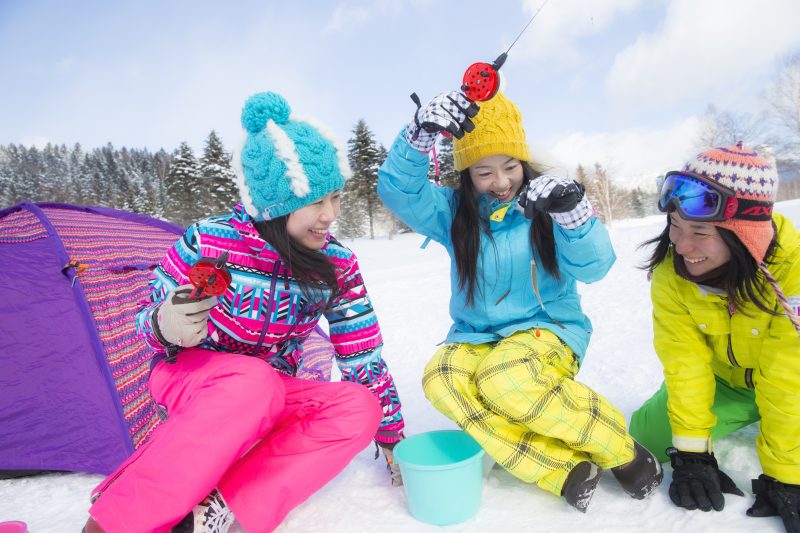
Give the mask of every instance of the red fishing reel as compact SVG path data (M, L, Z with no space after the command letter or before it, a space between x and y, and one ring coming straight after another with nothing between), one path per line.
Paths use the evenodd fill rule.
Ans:
M190 281L195 288L190 297L191 299L203 298L209 296L219 296L224 293L231 282L231 276L228 270L225 266L228 256L228 251L221 254L216 260L206 259L201 259L193 265L188 275Z
M499 69L504 63L507 57L507 53L502 53L493 63L477 62L469 66L465 72L463 77L461 89L466 97L473 101L479 102L486 101L495 96L499 89L500 85L500 80Z

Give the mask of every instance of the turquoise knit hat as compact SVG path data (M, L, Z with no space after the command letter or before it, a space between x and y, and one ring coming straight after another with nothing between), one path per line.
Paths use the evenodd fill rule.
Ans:
M312 125L307 119L299 120L290 116L291 110L284 97L272 92L254 94L246 101L242 111L241 122L246 134L242 148L234 154L233 160L242 202L248 214L256 220L270 220L290 213L314 202L334 191L343 188L345 182L351 175L346 150L318 125Z

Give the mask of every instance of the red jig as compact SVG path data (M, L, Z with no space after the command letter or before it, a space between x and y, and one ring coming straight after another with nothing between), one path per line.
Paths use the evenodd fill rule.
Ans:
M193 265L188 275L190 281L195 288L190 297L191 299L201 298L209 296L219 296L223 294L231 282L231 276L227 268L224 266L227 261L228 255L227 251L221 254L216 260L206 259L201 259Z

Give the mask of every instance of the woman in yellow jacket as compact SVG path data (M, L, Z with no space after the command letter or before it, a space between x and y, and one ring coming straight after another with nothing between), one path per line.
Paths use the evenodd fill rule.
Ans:
M659 201L660 210L668 213L668 225L660 235L647 243L656 245L649 262L656 352L664 367L665 382L660 389L633 414L630 431L634 438L674 466L669 495L675 504L688 509L721 510L725 504L722 493L743 494L719 467L712 452L712 441L761 420L757 446L763 473L752 483L756 501L746 514L753 516L781 516L788 532L800 532L800 322L797 311L800 306L800 234L790 221L772 211L778 184L777 172L767 160L740 144L704 151L678 171L666 173Z

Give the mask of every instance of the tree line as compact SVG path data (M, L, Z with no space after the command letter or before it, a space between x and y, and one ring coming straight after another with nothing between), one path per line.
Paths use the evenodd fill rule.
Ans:
M185 225L198 218L223 212L236 202L237 195L230 164L230 155L225 151L217 134L213 130L207 137L201 158L196 158L191 148L184 142L171 154L162 149L155 152L143 149L114 148L112 144L86 151L78 142L72 146L48 144L42 148L11 144L0 147L0 206L6 207L23 200L61 202L83 205L101 205L148 215Z
M219 136L211 130L199 158L185 141L175 151L117 148L110 144L86 151L78 142L71 147L49 143L42 148L14 144L0 145L0 208L7 207L24 200L39 202L62 202L80 205L101 205L148 215L184 226L204 217L228 212L239 200L231 163L232 154L225 149ZM349 238L393 234L409 230L384 207L377 195L377 169L386 157L386 150L376 139L364 121L359 120L348 142L348 158L354 173L343 191L343 211L337 222L337 235Z
M214 130L206 139L199 158L185 141L171 154L160 148L156 153L143 149L115 148L110 144L86 152L78 143L71 147L49 144L42 148L11 144L0 148L0 206L6 207L23 200L64 202L80 205L101 205L149 215L184 226L207 216L225 213L239 201L229 153ZM342 212L336 222L336 234L344 238L371 237L407 232L411 230L386 209L377 194L377 172L388 151L377 141L364 120L358 120L347 143L349 160L353 173L342 194ZM630 190L622 187L614 180L611 172L599 162L591 168L577 167L572 177L583 184L594 207L606 223L612 224L614 220L656 214L656 187ZM460 173L453 168L453 139L444 137L439 144L430 165L429 179L446 187L459 188ZM781 183L782 198L800 197L800 180ZM729 121L728 116L712 110L715 115Z
M23 200L64 202L81 205L102 205L149 215L185 226L202 217L225 213L239 201L229 154L216 132L210 131L199 158L185 141L174 151L116 148L110 144L89 150L76 143L72 146L48 144L42 148L11 144L0 146L0 207L6 207ZM765 115L756 117L720 110L709 104L695 143L698 152L712 146L729 145L741 140L775 160L782 181L779 190L779 200L800 197L800 56L800 51L784 59L766 96L768 107ZM384 207L377 194L377 172L388 151L378 142L364 120L358 120L347 142L348 157L353 173L342 194L342 212L336 223L336 236L347 238L396 234L410 230ZM584 184L592 204L606 223L625 217L640 217L656 213L656 186L632 190L622 187L614 178L612 170L597 162L589 169L579 165L571 177ZM431 160L429 178L443 186L457 188L460 178L453 166L451 138L442 138Z

